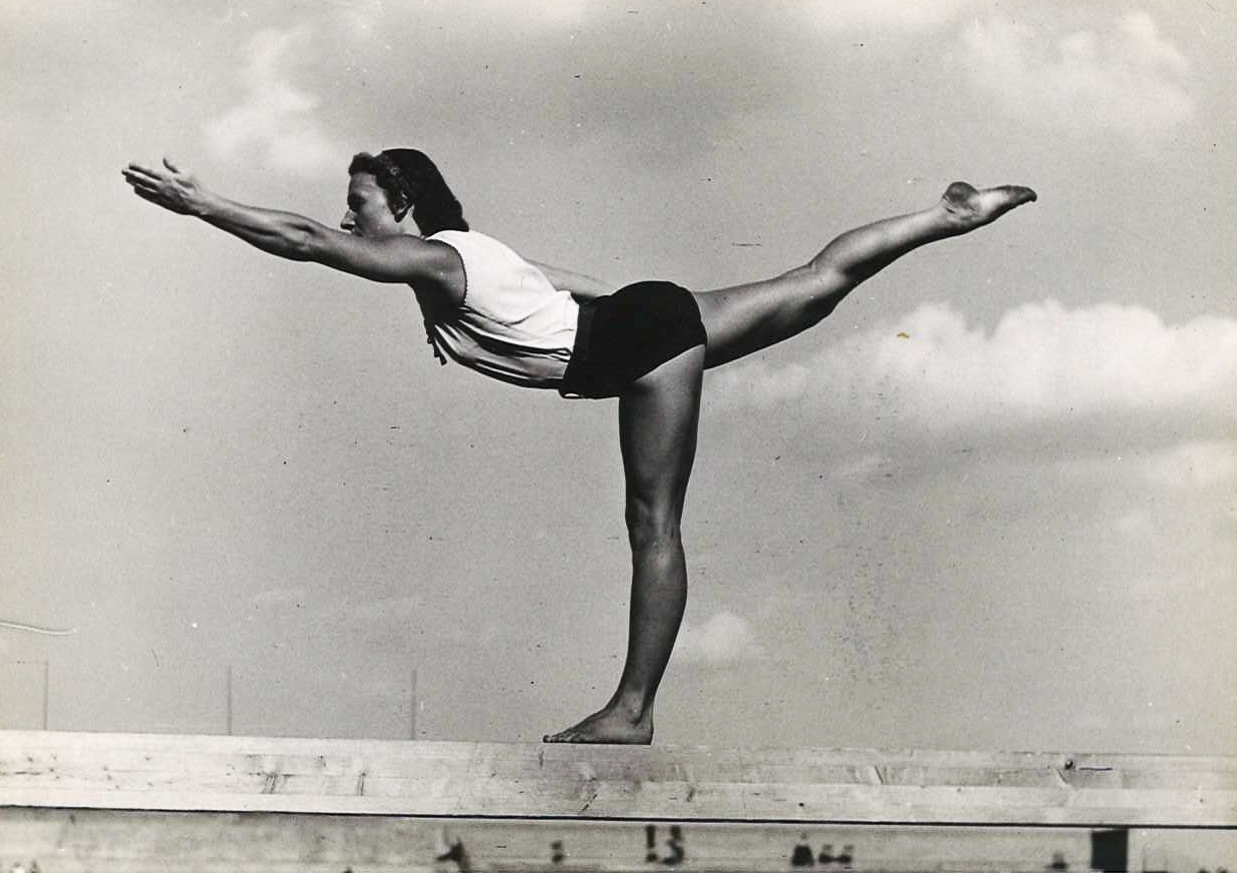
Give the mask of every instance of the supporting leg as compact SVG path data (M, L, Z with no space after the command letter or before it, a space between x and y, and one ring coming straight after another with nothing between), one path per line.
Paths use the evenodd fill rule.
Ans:
M637 381L619 400L620 436L626 483L626 519L632 552L633 571L627 658L618 687L605 707L569 729L544 739L548 742L649 744L653 735L653 700L674 646L686 603L687 579L680 527L686 490L695 452L705 348L697 345Z
M1037 199L1030 188L1007 186L980 191L965 183L952 183L938 203L929 209L880 221L841 234L808 263L776 278L695 295L709 340L706 367L716 366L766 347L801 332L829 315L851 290L901 256L925 244L969 232L991 222L1018 205Z

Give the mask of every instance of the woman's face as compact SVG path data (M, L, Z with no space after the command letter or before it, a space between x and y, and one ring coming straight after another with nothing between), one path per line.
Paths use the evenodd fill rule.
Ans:
M352 234L372 238L402 234L404 229L392 212L385 191L377 183L374 174L358 171L351 176L347 196L347 210L340 224L341 229Z

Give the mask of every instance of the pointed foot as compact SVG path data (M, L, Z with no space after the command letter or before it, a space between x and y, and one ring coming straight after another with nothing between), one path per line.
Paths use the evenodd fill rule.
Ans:
M1029 187L1008 185L981 190L965 182L953 182L946 190L942 198L942 204L949 220L959 232L966 232L994 221L1007 212L1026 203L1037 200L1037 193Z

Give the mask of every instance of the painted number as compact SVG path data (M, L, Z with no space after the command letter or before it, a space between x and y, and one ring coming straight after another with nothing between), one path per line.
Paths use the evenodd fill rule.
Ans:
M791 855L791 867L814 867L818 864L823 866L840 865L844 871L851 869L853 864L854 846L849 844L844 845L840 853L835 854L833 844L829 843L824 844L819 855L814 858L811 847L807 840L807 835L803 834L799 843L795 845Z
M668 854L663 858L659 856L657 849L657 842L656 827L652 825L646 825L646 863L661 863L667 866L675 866L685 860L686 856L682 828L678 825L670 826L670 836L666 843Z

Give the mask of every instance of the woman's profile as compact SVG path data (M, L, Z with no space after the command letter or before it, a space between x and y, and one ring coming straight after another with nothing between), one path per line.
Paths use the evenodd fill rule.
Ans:
M402 148L355 155L348 169L347 209L338 231L296 214L245 205L216 195L167 158L161 168L130 164L122 173L136 195L171 212L194 216L275 256L320 264L372 281L412 287L435 355L515 385L555 390L567 398L618 398L620 444L625 480L625 514L633 566L627 656L616 691L601 709L567 729L544 738L548 742L650 743L655 695L674 646L686 602L688 576L679 526L696 446L703 372L794 336L825 319L858 284L917 247L977 229L1036 196L1030 188L1009 186L980 190L960 181L949 185L939 201L924 209L842 232L808 262L769 279L712 290L690 290L665 281L644 281L618 289L577 272L528 261L499 241L471 229L458 202L433 162L420 151Z

